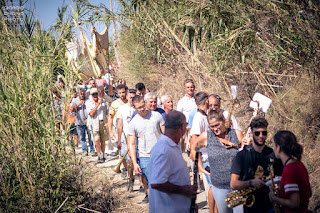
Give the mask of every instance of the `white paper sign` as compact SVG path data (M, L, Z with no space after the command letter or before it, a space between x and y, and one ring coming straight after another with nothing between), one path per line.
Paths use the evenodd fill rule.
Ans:
M237 86L233 85L231 87L231 91L233 99L236 99L237 95Z
M252 101L251 101L249 106L254 109L257 109L258 107L258 103L254 101L258 101L259 103L259 110L264 111L262 112L266 113L270 106L272 101L271 99L259 93L255 93L255 94L252 99Z

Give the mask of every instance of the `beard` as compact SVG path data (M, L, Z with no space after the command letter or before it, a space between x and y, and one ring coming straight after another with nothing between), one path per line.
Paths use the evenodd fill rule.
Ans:
M258 143L258 142L255 138L254 136L253 139L253 143L254 141L255 145L260 146L260 147L265 145L265 140L262 144Z

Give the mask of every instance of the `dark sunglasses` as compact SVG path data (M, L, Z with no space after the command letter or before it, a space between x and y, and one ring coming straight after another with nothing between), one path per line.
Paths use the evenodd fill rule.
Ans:
M97 93L93 93L92 96L97 95L99 94Z
M255 136L259 136L260 134L261 132L263 136L266 136L268 132L266 131L255 131L254 134Z

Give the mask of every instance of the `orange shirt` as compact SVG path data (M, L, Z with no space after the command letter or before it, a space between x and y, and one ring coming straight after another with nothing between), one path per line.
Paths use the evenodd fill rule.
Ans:
M71 110L70 106L71 105L67 106L67 124L75 124L75 112L71 112Z

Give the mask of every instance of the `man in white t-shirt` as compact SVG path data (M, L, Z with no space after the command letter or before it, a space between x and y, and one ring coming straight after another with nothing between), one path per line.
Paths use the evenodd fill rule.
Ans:
M189 113L198 107L196 106L194 95L195 87L194 83L192 79L186 79L184 85L185 85L184 89L185 93L185 96L178 101L177 106L177 111L179 111L183 113L186 117L188 123Z
M137 94L135 89L129 89L127 94L127 98L128 102L118 108L117 117L117 129L118 141L117 146L120 151L121 155L121 157L126 154L127 150L127 140L126 140L128 133L128 127L129 123L131 120L133 113L135 110L133 106L132 101L133 97ZM123 161L124 170L123 168L122 175L124 179L128 168L127 163L127 159L129 162L130 158L127 154L127 156ZM133 183L134 179L133 176L133 172L129 172L130 176L130 184L132 181L132 183L127 190L132 191Z
M200 134L208 129L207 113L208 107L208 94L204 92L200 92L195 95L195 99L197 106L197 111L193 119L192 126L190 132L191 137L190 144L198 138Z
M196 105L194 97L195 85L192 79L186 79L184 83L184 86L185 96L178 101L177 106L177 111L179 111L183 113L186 117L187 122L188 124L189 114L195 109L197 109L197 105ZM186 139L185 141L185 135L182 139L181 146L183 152L185 148L185 143L189 143L189 139L187 136ZM189 132L190 130L187 126L186 136Z
M190 212L191 202L191 198L196 195L197 187L190 184L189 170L185 161L183 158L179 144L180 138L185 134L186 128L186 118L181 112L173 111L167 115L166 119L164 136L162 134L151 152L150 161L150 188L149 213L166 212L183 212L187 213Z
M147 110L143 97L136 95L133 99L133 104L138 113L130 122L128 128L128 137L127 139L129 148L130 156L132 160L135 174L142 174L146 179L146 183L143 184L148 194L148 186L149 166L150 154L153 147L158 140L162 132L164 132L164 120L160 113L155 111ZM140 166L137 162L136 149L136 139L138 139L138 149L140 161ZM148 203L148 196L147 194L143 202Z

